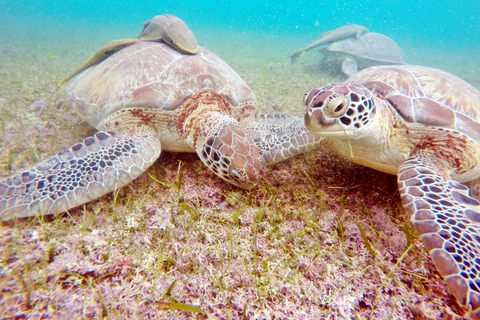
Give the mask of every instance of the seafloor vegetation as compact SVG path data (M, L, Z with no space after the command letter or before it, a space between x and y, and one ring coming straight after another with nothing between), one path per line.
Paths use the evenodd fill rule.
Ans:
M120 190L59 216L9 221L0 224L0 318L86 318L229 319L450 319L463 313L449 293L404 214L398 195L395 177L357 166L322 150L303 155L270 167L265 171L258 187L252 191L246 191L225 183L205 168L195 154L163 153L157 163L138 179ZM78 142L93 131L73 113L63 99L63 89L57 86L58 81L78 66L103 43L112 38L103 39L31 41L27 39L6 39L0 49L0 175L8 176ZM224 42L206 37L199 42L223 58L241 75L257 94L261 112L286 112L302 115L302 94L313 86L341 79L319 73L316 67L319 57L314 51L296 65L290 65L288 54L303 43L289 43L276 38L254 43L249 36L239 36ZM431 62L438 67L446 60L451 73L456 68L450 58ZM459 63L459 76L465 66ZM468 79L478 86L478 79Z

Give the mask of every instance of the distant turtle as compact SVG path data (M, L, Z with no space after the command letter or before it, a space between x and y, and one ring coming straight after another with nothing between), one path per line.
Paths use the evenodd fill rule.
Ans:
M340 155L354 162L385 172L398 175L398 185L403 204L436 267L460 305L471 310L476 318L480 320L480 202L470 196L469 189L460 183L480 178L480 92L468 83L444 71L423 67L406 65L402 66L381 66L365 69L339 84L332 84L310 90L305 97L305 125L311 132L324 138L324 143L328 144Z
M244 81L222 59L202 48L194 55L185 55L162 43L141 41L121 50L78 76L67 89L67 99L82 118L101 132L45 160L34 167L0 181L0 219L33 216L41 214L56 214L88 202L129 183L145 171L159 156L162 150L178 152L196 152L204 163L221 178L242 188L251 189L258 183L262 166L285 159L314 147L320 139L308 133L302 119L284 115L262 115L257 117L256 98Z
M395 65L404 63L404 56L403 52L397 44L390 38L382 34L369 32L358 38L348 38L340 41L334 42L327 46L323 47L319 50L323 55L320 68L324 69L333 68L336 73L342 73L347 76L351 76L360 70L377 65Z
M290 55L292 64L303 56L305 52L319 46L321 46L336 42L341 40L354 37L355 38L360 38L363 34L368 33L368 29L363 26L352 24L347 25L343 26L336 29L324 32L319 38L304 48L298 49Z
M150 20L144 23L144 27L137 39L123 39L111 41L101 47L94 55L87 59L85 63L68 76L59 82L60 86L64 84L79 73L92 66L97 64L116 52L139 41L163 41L175 49L183 53L194 54L198 51L198 44L196 39L192 32L182 20L172 15L167 14L157 16Z

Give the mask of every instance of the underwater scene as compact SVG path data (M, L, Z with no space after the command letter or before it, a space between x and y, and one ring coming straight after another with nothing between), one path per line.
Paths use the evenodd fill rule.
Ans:
M12 1L0 1L0 319L432 319L480 319L480 173L478 161L480 153L480 6L477 1L238 1ZM411 114L407 100L425 94ZM368 133L358 139L355 129Z

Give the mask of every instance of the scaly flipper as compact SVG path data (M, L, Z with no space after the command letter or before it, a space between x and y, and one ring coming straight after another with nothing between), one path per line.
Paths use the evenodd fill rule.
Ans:
M129 183L140 175L159 157L161 150L160 142L155 135L141 133L130 135L124 135L113 132L99 132L66 150L39 163L35 167L10 177L0 180L0 220L40 215L45 213L52 214L57 214L95 199Z
M289 158L304 152L312 150L320 146L323 142L324 138L312 134L305 128L304 119L284 114L260 114L257 118L257 122L251 124L247 123L243 125L247 134L255 143L263 160L265 165L269 165Z
M403 204L437 269L444 279L448 287L463 307L467 308L471 307L472 313L480 319L480 202L470 196L468 188L450 178L448 173L436 164L435 157L432 157L424 150L411 157L400 166L398 174L398 184Z

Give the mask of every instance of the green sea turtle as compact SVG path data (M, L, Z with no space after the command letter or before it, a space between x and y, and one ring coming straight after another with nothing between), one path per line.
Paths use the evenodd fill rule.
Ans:
M390 38L382 34L369 32L358 38L353 37L334 42L319 49L323 56L320 66L322 70L332 69L336 73L342 73L347 76L351 76L360 70L377 65L392 65L404 63L404 54L400 47Z
M68 76L59 82L60 86L64 84L79 73L92 66L97 64L116 52L139 41L163 41L175 49L183 53L194 54L198 51L198 44L196 39L192 32L182 20L172 15L167 14L157 16L150 20L144 23L144 27L137 39L123 39L111 41L101 47L94 55L87 59L85 63Z
M277 162L313 148L320 139L308 133L304 125L303 119L285 115L257 115L255 96L239 75L217 56L201 47L195 55L185 55L160 42L140 41L112 55L75 78L67 89L67 100L82 118L101 132L43 161L32 168L0 181L0 219L33 216L41 214L56 214L90 201L129 183L145 171L159 156L162 150L178 152L196 152L204 163L221 178L242 188L251 189L256 185L261 173L262 166Z
M331 84L310 90L305 97L305 125L311 132L324 138L324 142L340 155L357 163L385 172L398 175L398 185L404 207L430 255L437 269L446 282L447 286L463 307L470 309L476 318L480 320L480 202L470 196L470 190L461 183L480 177L480 92L471 85L447 72L424 67L404 65L400 66L378 66L365 69L339 84Z
M328 44L344 39L352 37L359 38L364 34L368 32L368 28L358 25L352 24L348 24L348 25L340 27L334 30L328 31L323 33L320 38L304 48L298 49L290 55L292 64L302 57L305 52L309 50L319 46Z

